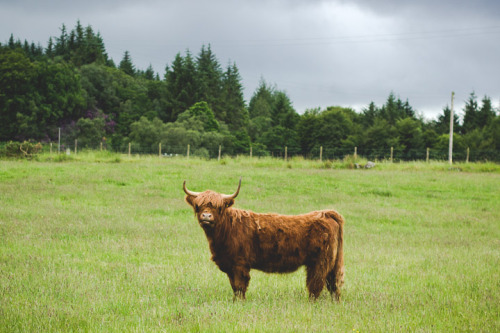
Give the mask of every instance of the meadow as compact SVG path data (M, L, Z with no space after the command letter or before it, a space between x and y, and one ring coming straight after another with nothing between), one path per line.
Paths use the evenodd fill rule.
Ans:
M0 332L68 332L72 331L137 332L188 331L285 332L397 332L500 331L500 166L493 164L461 164L451 168L444 162L379 163L373 170L350 169L342 162L237 158L210 161L191 158L128 157L124 155L92 152L69 157L64 155L42 155L34 161L0 160ZM317 302L308 301L304 269L290 274L267 274L253 270L246 301L232 302L232 291L227 278L211 261L207 241L190 208L184 201L183 179L194 192L209 189L224 193L234 193L240 174L244 179L235 206L256 211L294 214L329 208L337 209L345 218L345 282L341 303L333 302L325 288Z

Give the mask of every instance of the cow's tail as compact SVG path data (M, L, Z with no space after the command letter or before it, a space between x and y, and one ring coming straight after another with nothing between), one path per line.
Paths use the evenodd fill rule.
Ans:
M335 211L331 210L326 214L336 222L338 226L337 243L337 247L336 256L334 259L334 266L332 270L328 275L327 281L327 285L330 292L336 299L338 302L340 299L340 289L344 283L344 267L343 244L343 239L344 223L345 221L342 215Z

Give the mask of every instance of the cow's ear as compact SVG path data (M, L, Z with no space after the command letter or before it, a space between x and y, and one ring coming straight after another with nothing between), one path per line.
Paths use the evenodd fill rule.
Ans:
M190 195L186 195L185 200L190 206L194 207L194 199L195 197Z
M224 204L226 208L231 207L234 203L234 199L225 199L224 202Z

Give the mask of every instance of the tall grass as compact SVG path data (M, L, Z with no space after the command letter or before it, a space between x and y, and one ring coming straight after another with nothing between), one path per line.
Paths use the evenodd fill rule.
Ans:
M451 170L446 163L378 163L374 170L338 168L345 161L333 161L327 167L318 161L235 158L212 161L200 159L141 157L89 152L56 159L54 155L41 155L38 161L0 161L0 331L365 331L500 331L500 174L495 165L455 165ZM308 302L304 271L281 275L253 271L246 302L232 302L232 292L227 277L211 262L207 242L190 209L183 200L182 181L186 179L191 189L199 192L208 188L229 194L235 190L240 174L244 182L235 206L254 210L293 214L334 207L346 217L345 242L346 281L341 304L333 303L325 291L317 302Z

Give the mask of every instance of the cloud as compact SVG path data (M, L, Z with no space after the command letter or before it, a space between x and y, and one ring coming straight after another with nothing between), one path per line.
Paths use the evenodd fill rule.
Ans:
M364 0L342 1L311 0L232 1L228 0L210 1L171 1L149 0L142 1L92 0L82 2L21 0L16 2L0 0L0 41L6 41L12 32L15 37L45 44L50 36L58 36L60 27L64 22L71 30L79 19L84 26L89 24L102 35L109 54L118 63L126 50L130 51L135 66L144 70L150 63L162 76L166 65L171 63L178 52L184 53L188 49L196 56L203 44L210 44L224 68L229 61L237 63L245 88L245 96L248 101L262 78L288 93L297 111L302 112L307 108L332 105L353 106L359 110L373 101L380 106L392 91L429 117L435 117L449 101L452 89L457 92L457 109L474 89L479 96L487 94L495 101L500 100L500 68L497 63L500 46L496 41L500 34L500 1L397 1L393 0L371 1Z

